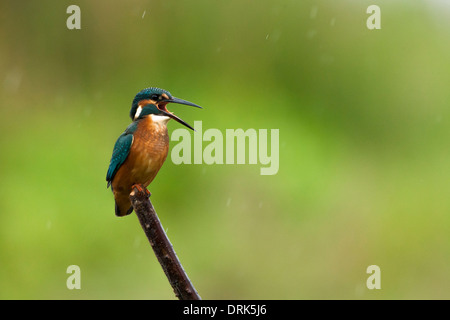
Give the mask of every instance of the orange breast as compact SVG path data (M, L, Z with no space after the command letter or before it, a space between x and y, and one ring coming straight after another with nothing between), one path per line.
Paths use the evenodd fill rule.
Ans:
M112 183L114 194L117 202L124 202L129 203L129 195L131 188L134 184L143 184L146 188L153 180L163 164L167 156L169 147L169 139L166 122L153 122L150 116L140 121L138 127L133 136L133 143L131 147L130 152L126 160L119 169L116 174Z

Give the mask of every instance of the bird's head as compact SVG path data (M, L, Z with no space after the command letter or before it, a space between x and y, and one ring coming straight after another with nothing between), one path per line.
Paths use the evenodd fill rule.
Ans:
M194 130L191 126L178 117L176 116L167 109L167 103L173 103L182 104L199 108L201 107L188 101L173 97L168 91L158 88L152 87L141 90L134 98L130 112L130 116L133 121L144 118L146 116L152 115L158 117L165 117L163 119L167 119L171 118L191 129Z

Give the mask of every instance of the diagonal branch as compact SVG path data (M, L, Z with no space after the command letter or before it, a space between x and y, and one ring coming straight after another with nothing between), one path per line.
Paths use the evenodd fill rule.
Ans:
M183 300L202 300L198 294L183 268L165 232L149 198L145 187L140 186L138 187L133 187L130 197L131 203L145 233L154 251L156 256L164 271L178 299Z

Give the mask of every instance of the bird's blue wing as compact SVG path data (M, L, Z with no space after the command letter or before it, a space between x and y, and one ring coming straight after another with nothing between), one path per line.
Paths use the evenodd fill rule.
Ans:
M107 187L110 186L115 175L120 167L125 161L130 151L133 140L133 133L136 129L136 125L133 123L126 129L118 139L115 144L113 152L108 170L106 175Z

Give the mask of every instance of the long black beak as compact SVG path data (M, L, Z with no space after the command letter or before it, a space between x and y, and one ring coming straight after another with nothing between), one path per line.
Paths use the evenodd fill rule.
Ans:
M160 102L174 103L186 105L203 109L202 107L195 104L191 102L181 99L173 97L174 98L163 100ZM187 123L180 118L168 111L166 107L163 108L165 109L160 109L163 113L178 122L189 128L194 131L196 130Z
M182 104L195 107L202 109L203 109L202 107L195 104L191 102L181 99L173 97L172 99L163 100L163 102L166 101L170 103L173 103Z

